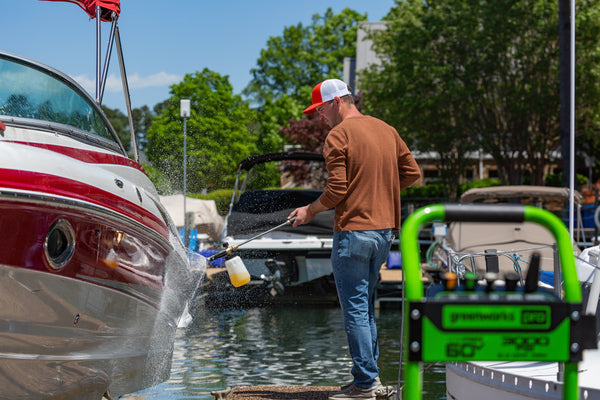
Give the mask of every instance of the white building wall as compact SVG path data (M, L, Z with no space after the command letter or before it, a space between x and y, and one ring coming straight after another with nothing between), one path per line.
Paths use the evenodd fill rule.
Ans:
M372 65L381 65L381 60L378 54L372 49L373 43L368 37L369 33L374 31L386 29L387 23L382 21L376 22L365 22L367 21L359 23L357 31L357 39L356 62L355 66L356 72L356 76L353 80L356 91L360 91L360 84L358 76L360 75L360 71L367 68Z

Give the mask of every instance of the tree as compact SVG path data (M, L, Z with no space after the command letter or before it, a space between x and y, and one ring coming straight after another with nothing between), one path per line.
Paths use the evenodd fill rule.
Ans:
M140 108L136 108L132 110L132 117L134 128L136 135L137 146L139 151L146 151L148 142L146 136L149 128L152 124L155 115L146 104Z
M132 117L137 144L139 151L145 151L147 143L146 134L152 122L154 115L147 105L145 105L140 108L134 108L132 111ZM131 137L128 116L119 109L111 109L105 106L101 107L119 137L126 151L131 151Z
M290 143L297 145L301 150L322 153L324 143L329 131L329 126L314 113L299 120L291 119L288 127L283 127L280 132L288 141Z
M290 118L302 115L303 106L289 96L285 95L274 100L271 98L266 98L264 104L257 109L259 117L256 128L258 135L257 144L257 151L264 153L278 151L282 151L285 144L285 138L280 135L280 127L287 125Z
M105 106L102 106L102 109L108 119L115 130L118 136L126 151L129 151L131 148L131 139L129 127L128 116L118 109L111 109Z
M315 84L326 78L340 78L343 74L343 63L344 57L354 57L356 52L357 23L366 19L366 14L362 15L348 8L336 15L329 7L323 16L316 14L312 16L312 24L305 27L301 23L285 28L282 36L269 38L266 49L262 49L256 68L251 69L252 79L244 90L244 94L251 97L254 102L262 104L268 99L275 100L286 95L303 103L310 98L310 91Z
M161 113L148 129L148 158L170 181L173 188L180 191L183 186L183 122L180 116L180 99L191 99L191 116L187 120L187 153L188 189L192 192L199 192L203 189L211 190L233 186L238 162L256 151L256 134L248 129L256 119L255 111L251 110L248 103L242 100L240 95L234 95L228 78L208 69L202 71L186 75L181 83L171 86L171 98L160 104Z
M288 127L283 127L280 131L282 136L298 147L298 150L322 153L325 140L329 130L329 126L315 114L311 114L300 119L290 119ZM282 170L293 176L296 183L303 186L317 188L324 188L326 183L327 173L324 163L310 163L289 161L282 166Z
M386 55L380 68L371 68L361 79L366 96L366 108L390 122L421 151L437 151L440 155L440 166L453 186L458 180L458 174L470 163L465 158L467 153L481 148L493 156L499 168L500 179L505 183L520 184L528 174L533 184L543 184L543 174L552 154L559 146L559 128L557 4L555 0L465 1L442 0L434 2L407 0L398 4L388 15L389 24L387 30L373 34L377 51ZM589 130L598 129L598 67L589 60L598 58L598 19L591 21L589 17L599 9L595 2L587 2L578 9L579 23L594 27L585 29L586 36L596 36L595 43L588 39L578 43L579 60L588 70L579 67L578 93L583 93L585 107L578 110L580 122Z

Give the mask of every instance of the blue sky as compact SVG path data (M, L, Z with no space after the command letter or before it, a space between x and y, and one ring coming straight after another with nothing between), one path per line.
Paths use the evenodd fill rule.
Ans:
M228 75L235 93L240 93L250 80L250 69L256 66L256 61L270 36L281 36L285 27L298 24L309 25L314 14L323 14L329 7L338 12L347 7L367 15L369 21L379 21L395 5L394 0L305 0L301 1L279 0L173 0L160 2L156 0L121 0L121 13L119 24L133 107L153 106L169 97L169 85L180 82L185 74L208 68L223 75ZM90 20L84 11L73 3L32 0L0 0L0 9L2 13L2 34L0 38L0 50L30 58L58 69L74 78L94 96L95 90L95 20ZM111 108L125 109L116 54L114 49L103 104ZM110 24L102 23L102 53L104 59Z

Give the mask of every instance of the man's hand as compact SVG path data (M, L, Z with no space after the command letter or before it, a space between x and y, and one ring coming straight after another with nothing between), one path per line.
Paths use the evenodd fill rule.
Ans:
M309 205L298 208L291 212L287 219L289 219L295 216L296 218L292 225L294 227L304 224L308 223L314 218L315 214L311 214L310 209L310 203Z
M288 219L297 216L292 226L296 227L300 225L308 223L320 212L327 210L327 207L323 206L318 198L317 200L310 204L306 206L297 208L289 214Z

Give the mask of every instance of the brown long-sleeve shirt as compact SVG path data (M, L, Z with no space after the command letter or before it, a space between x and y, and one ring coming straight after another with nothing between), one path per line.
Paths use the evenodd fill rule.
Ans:
M331 130L326 139L323 152L326 162L328 173L327 187L319 199L324 206L335 209L335 218L334 231L391 229L400 229L401 217L401 208L400 191L415 182L420 176L420 170L410 151L395 129L384 122L373 117L364 115L345 119Z

